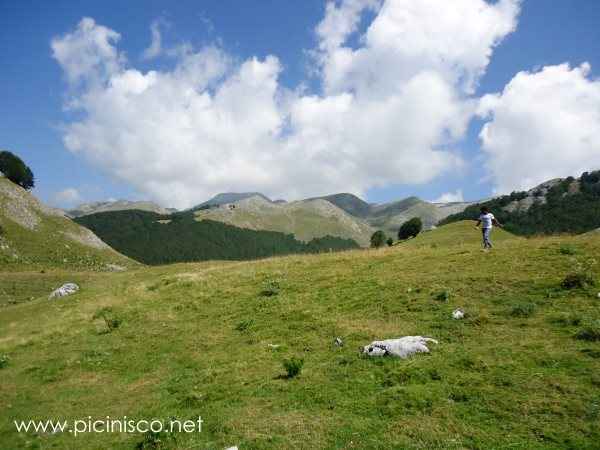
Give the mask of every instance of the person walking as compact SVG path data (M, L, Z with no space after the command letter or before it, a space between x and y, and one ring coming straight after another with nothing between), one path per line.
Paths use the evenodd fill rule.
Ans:
M483 247L487 251L493 247L491 240L491 235L492 229L494 225L499 227L503 227L497 220L494 215L490 212L488 207L482 206L480 211L480 215L477 221L476 228L478 228L481 224Z

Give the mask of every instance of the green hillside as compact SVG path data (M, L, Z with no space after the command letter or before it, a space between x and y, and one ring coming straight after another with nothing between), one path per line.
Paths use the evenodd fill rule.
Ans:
M0 177L0 272L24 270L51 267L76 270L114 270L115 266L126 268L137 264L113 250L87 229L80 226L64 216L60 212L44 206L29 193L5 178ZM6 287L0 285L0 302Z
M293 235L276 232L245 229L210 220L197 221L194 212L179 213L165 216L145 211L117 211L89 215L77 218L77 222L93 231L113 248L138 261L148 264L160 264L212 260L247 260L294 253L311 253L358 248L357 243L351 240L328 236L313 239L306 243L296 240Z
M123 273L102 273L82 280L79 294L50 302L45 297L56 281L49 280L45 291L30 302L4 307L0 318L0 400L0 448L107 449L223 449L234 445L242 449L334 448L381 449L592 449L600 442L600 305L595 287L566 289L560 286L567 274L588 274L597 281L600 235L577 237L516 238L497 232L495 251L481 252L478 233L466 222L434 230L396 247L319 255L297 255L250 262L213 262L141 268ZM204 418L202 433L153 436L134 433L16 433L13 420L103 418ZM430 352L407 360L365 358L356 349L375 340L407 335L430 336L440 341ZM292 357L304 359L303 371L295 378L284 378L283 360ZM450 313L460 306L468 313L464 320L453 320ZM38 271L11 275L41 282ZM73 272L55 269L54 276L68 279ZM333 344L337 336L344 341L342 348Z
M363 247L368 247L370 243L370 238L374 230L364 221L348 214L338 207L327 201L320 199L308 200L279 204L271 202L259 196L255 196L238 201L232 208L226 207L204 209L194 212L197 220L211 220L226 223L237 227L255 230L264 230L281 232L287 234L293 234L296 239L306 242L327 236L332 236L355 241Z
M440 225L467 219L475 219L480 215L480 206L487 206L504 226L509 231L516 234L525 235L567 233L579 234L600 228L600 171L590 172L586 172L578 179L571 177L564 179L552 180L527 192L514 192L509 195L498 197L486 202L470 206L460 213L452 215L441 221Z

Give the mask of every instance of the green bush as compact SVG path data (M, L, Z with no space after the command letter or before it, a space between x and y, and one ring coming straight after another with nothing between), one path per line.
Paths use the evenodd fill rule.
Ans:
M513 306L509 314L514 317L531 317L534 313L537 306L533 303L520 303Z
M591 287L596 285L596 281L591 273L581 271L583 272L575 272L567 275L564 279L561 284L562 288L568 290L572 289L581 288Z
M8 355L4 354L1 354L0 357L0 369L7 367L9 362L9 359Z
M393 246L394 242L392 237L388 238L386 242L389 247Z
M383 231L379 230L375 232L372 234L370 242L371 244L371 248L379 248L383 246L386 240L386 237Z
M412 237L416 237L422 230L423 226L421 219L418 217L414 217L403 224L400 228L398 234L398 240L405 240Z
M304 361L305 360L293 357L283 361L283 366L286 372L286 378L290 379L298 376L301 372L304 364Z
M17 156L10 152L6 151L0 151L0 172L2 172L6 178L27 190L33 188L35 183L33 174L29 167Z

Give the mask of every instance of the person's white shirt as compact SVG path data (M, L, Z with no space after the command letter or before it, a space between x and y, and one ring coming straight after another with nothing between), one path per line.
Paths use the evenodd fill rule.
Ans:
M492 213L485 213L487 214L482 214L479 216L479 220L481 221L483 229L492 228L495 217Z

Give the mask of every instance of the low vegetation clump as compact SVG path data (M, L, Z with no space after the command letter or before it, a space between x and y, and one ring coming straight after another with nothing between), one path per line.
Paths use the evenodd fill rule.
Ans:
M96 312L92 318L94 320L100 319L103 320L106 327L103 332L109 333L119 328L122 324L122 320L116 316L111 308L102 308Z
M292 357L284 360L282 364L286 372L286 378L291 379L299 376L303 368L304 364L304 360L296 357Z
M254 324L254 320L252 319L247 319L240 321L235 327L236 330L242 332L248 331L252 326Z
M0 354L0 369L5 368L9 363L9 359L8 355L4 354Z
M261 292L261 296L267 297L271 297L276 296L279 294L281 289L280 282L276 280L269 279L264 282L262 291Z
M584 289L588 287L592 287L596 285L596 281L594 277L590 272L584 271L580 271L578 272L570 273L564 278L561 284L562 288L567 290L574 289Z
M575 255L577 254L577 250L572 245L564 244L560 246L559 250L560 254L567 255Z
M600 341L600 320L591 321L576 334L576 338L580 340L589 341L594 341L592 342Z
M145 433L143 438L135 447L136 450L169 450L173 448L173 445L176 440L175 434L164 431L159 432L149 431Z
M434 298L436 301L443 302L448 302L450 298L450 292L447 290L442 290L434 294Z
M536 310L536 304L527 302L523 302L525 303L520 303L513 305L510 311L510 315L514 317L527 318L533 316Z

